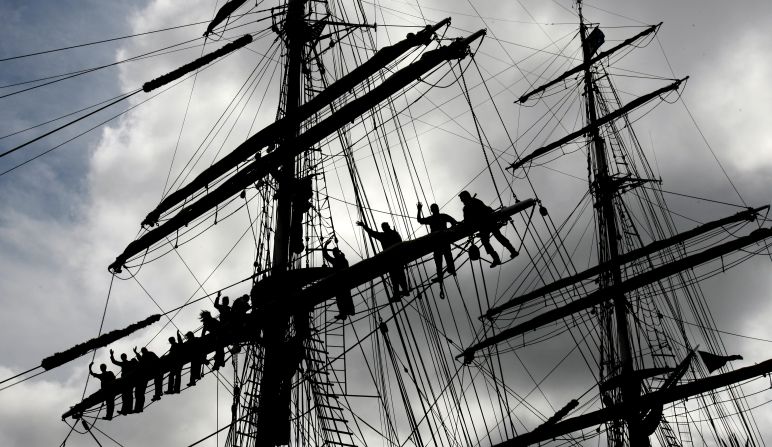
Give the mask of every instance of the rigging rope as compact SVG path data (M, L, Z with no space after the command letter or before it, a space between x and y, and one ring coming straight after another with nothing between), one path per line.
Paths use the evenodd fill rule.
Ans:
M5 88L47 80L51 81L1 95L0 99L13 96L70 79L111 67L152 57L154 57L197 47L195 46L164 52L162 51L181 46L195 41L202 38L195 38L135 56L114 62L93 67L72 72L35 79L12 84L5 85L0 88ZM252 23L248 23L240 26L246 26Z
M13 148L0 153L0 158L4 157L48 136L82 120L114 105L133 96L141 91L141 89L137 89L136 91L130 92L119 97L113 101L80 117L62 125L52 130L30 140Z
M4 58L0 58L0 62L24 58L57 52L105 43L132 38L152 34L178 29L204 24L208 24L211 20L208 20L173 26L156 30L149 31L105 39L53 49L40 51L19 55ZM262 11L249 12L245 14L233 15L240 17L250 14L255 14L259 12L263 12L268 10L260 10Z
M144 104L185 81L189 78L187 77L165 88L161 91L146 99L138 103L131 106L125 110L70 138L59 144L54 146L31 158L19 163L12 167L4 171L0 172L0 176L5 175L45 155L86 134L96 129L122 115ZM12 152L44 137L56 131L82 119L126 98L142 91L141 88L137 90L126 94L119 99L108 105L94 111L85 116L75 120L56 129L19 146L7 152ZM204 68L205 69L212 67L215 64L225 59L225 57L216 61L212 64ZM7 154L0 154L0 159L1 157Z
M165 198L167 188L174 164L179 146L187 119L190 106L195 89L196 83L200 69L198 66L193 74L193 81L187 101L182 121L169 166L169 168L162 191L162 195L161 199ZM206 37L202 46L199 58L203 56L206 44Z

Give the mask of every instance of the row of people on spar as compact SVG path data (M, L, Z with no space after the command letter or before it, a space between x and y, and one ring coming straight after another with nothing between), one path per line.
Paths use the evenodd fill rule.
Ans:
M203 325L201 336L197 338L192 331L186 332L184 338L178 330L175 337L169 337L170 348L168 352L161 357L144 347L139 350L133 349L135 356L130 358L123 352L117 360L112 349L110 351L110 361L121 368L121 378L117 379L115 374L107 368L106 364L101 364L99 373L93 371L93 361L89 366L90 375L99 378L106 408L105 419L109 420L113 418L115 396L121 394L121 408L117 413L126 414L141 412L144 408L148 382L154 380L154 393L150 401L160 400L163 394L164 362L169 367L166 394L175 394L180 392L183 365L190 362L190 369L188 386L194 386L201 377L204 364L209 364L207 347L203 345L205 335L210 334L209 338L215 340L212 370L216 370L225 365L224 345L232 345L231 352L238 352L238 344L231 343L232 339L245 328L246 316L250 309L249 296L245 295L235 299L231 307L228 296L221 298L219 293L213 305L219 312L218 318L213 317L209 311L201 311L200 320Z
M494 210L468 191L463 191L458 195L463 205L464 223L475 225L479 227L479 236L481 243L492 260L490 267L495 267L501 264L500 257L490 244L490 238L492 234L509 252L511 258L517 257L518 252L507 238L500 232L498 223L493 218ZM422 214L422 203L417 203L417 221L423 225L428 225L431 233L445 230L459 223L455 218L440 212L437 204L430 204L430 210L431 214L425 217ZM379 241L384 250L403 241L401 237L397 231L391 228L387 221L381 224L381 232L371 229L363 222L355 222L364 229L369 236ZM399 301L401 297L409 295L410 289L407 283L404 266L398 265L389 271L392 288L391 301ZM447 265L447 273L456 276L456 271L450 244L435 250L433 254L438 276L435 281L440 282L443 277L443 257ZM347 268L349 264L345 256L337 247L333 248L331 256L328 250L329 240L323 246L323 257L337 270ZM339 311L338 319L344 319L355 314L354 306L350 291L343 291L336 298Z
M110 360L121 369L121 380L117 379L114 373L108 370L105 364L100 364L100 372L93 372L93 362L89 368L90 374L100 380L106 403L106 420L113 417L115 395L121 394L122 403L119 414L140 413L144 408L148 382L154 380L154 393L150 401L159 400L163 394L164 371L159 367L163 360L171 365L166 394L179 394L183 364L190 363L189 386L193 386L201 378L203 365L208 364L207 351L200 343L207 333L220 340L215 345L212 370L216 370L225 365L224 346L230 344L228 338L236 334L250 308L248 294L238 298L230 307L228 297L223 297L221 303L219 293L213 305L219 312L218 318L214 318L209 311L203 310L199 316L203 326L201 337L197 338L191 331L186 332L184 341L178 330L176 337L169 337L170 348L167 354L161 357L144 347L140 350L134 349L135 357L130 359L124 352L119 360L115 358L114 351L110 349ZM491 234L515 257L518 253L507 238L501 234L497 223L492 219L493 209L465 190L458 195L463 204L464 222L479 226L479 237L484 248L492 260L491 267L501 264L499 256L490 243ZM459 223L454 218L439 211L437 204L430 204L430 216L422 216L422 203L417 204L417 219L420 224L428 225L431 232L442 231ZM361 221L356 224L361 226L369 236L379 241L384 250L403 241L401 236L385 222L381 224L382 232L375 231ZM391 300L397 301L410 294L403 266L395 266L389 273L393 289ZM450 244L433 251L438 276L437 281L441 281L443 274L443 257L447 265L447 272L452 275L456 274ZM323 257L336 270L348 268L349 264L345 256L337 247L328 250L330 239L323 245ZM336 297L340 320L355 314L353 300L349 291L342 291ZM231 348L235 353L238 344Z

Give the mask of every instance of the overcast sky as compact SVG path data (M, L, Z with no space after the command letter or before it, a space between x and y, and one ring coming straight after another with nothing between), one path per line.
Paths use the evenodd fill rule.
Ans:
M33 162L0 177L0 372L0 380L37 365L42 358L92 337L98 330L111 279L105 268L137 233L141 219L160 199L192 86L188 83ZM628 69L669 77L692 76L683 94L684 103L664 104L640 120L639 138L653 153L666 190L738 204L763 205L772 202L772 91L767 84L772 77L772 8L768 1L590 1L584 10L590 21L629 27L608 30L609 40L640 30L632 26L665 22L659 36L636 58L623 61ZM402 13L385 13L377 22L419 24L421 14L431 22L453 16L452 37L485 27L503 43L487 38L476 59L489 71L509 70L490 84L515 134L516 99L528 86L539 82L524 58L536 48L556 49L573 27L570 1L467 2L457 1L422 2L420 12L411 1L381 3ZM215 2L154 0L126 3L78 0L54 2L1 2L0 58L208 20L217 8ZM143 82L199 56L200 47L160 58L122 65L22 94L0 98L0 137L138 88ZM0 446L59 445L69 429L58 418L82 394L88 362L85 358L0 393ZM214 412L217 397L227 409L228 397L215 388L211 375L196 391L163 403L135 420L119 420L104 429L125 445L186 445L210 431L227 416ZM721 330L772 340L769 259L763 257L706 284L715 318ZM12 84L110 63L202 34L205 24L170 32L22 59L0 61L0 95L19 89ZM174 308L197 291L196 283L176 259L166 259L141 276L157 306L134 281L115 281L103 331L123 327L162 309ZM454 197L481 167L479 146L461 144L441 131L422 141L431 171L432 197L424 198L411 192L407 197L447 204L443 209L460 219L462 207ZM180 143L182 156L190 154L212 124L241 84L254 56L241 52L198 81ZM235 241L227 222L216 236L187 251L189 265L199 278L206 278L216 262L207 253L223 254L222 245ZM544 201L555 217L570 203L569 195L549 188L586 188L586 184L545 171L540 182ZM205 286L209 291L249 274L252 252L246 247L234 256L247 262L226 264ZM736 212L734 207L704 206L672 196L671 206L698 222ZM2 172L78 133L70 130L0 159ZM725 343L751 361L766 360L770 344L729 337ZM3 151L36 135L35 130L0 140ZM118 351L150 341L145 332L117 346ZM491 198L492 186L481 178L469 188ZM94 445L90 436L77 434L66 445ZM355 234L348 215L337 216L346 232ZM355 262L362 250L353 241L347 256ZM445 116L434 113L418 126L442 122ZM181 327L193 325L195 310L181 317ZM760 423L772 421L768 407L757 413ZM258 120L267 123L275 112L266 109ZM407 31L395 27L389 37L398 39ZM160 353L167 347L159 341L150 346ZM526 187L516 184L521 197L530 195ZM507 53L518 62L518 70L512 69ZM472 100L484 100L483 91L477 90ZM741 198L721 171L723 166ZM695 224L685 220L676 222L686 228ZM452 116L464 109L448 109ZM465 156L474 149L474 161Z

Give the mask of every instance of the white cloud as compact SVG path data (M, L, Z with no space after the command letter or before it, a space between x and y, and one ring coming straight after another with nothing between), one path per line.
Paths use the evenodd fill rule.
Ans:
M0 396L0 417L3 421L3 427L0 431L0 444L7 446L44 445L59 445L69 429L62 423L57 427L54 422L60 419L61 413L73 403L77 401L80 395L77 385L42 379L33 379L2 392ZM18 372L0 366L0 377L9 377ZM83 371L78 371L78 383L80 378Z

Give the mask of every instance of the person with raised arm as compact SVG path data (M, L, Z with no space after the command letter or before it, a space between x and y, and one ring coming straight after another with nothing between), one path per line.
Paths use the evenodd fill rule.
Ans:
M323 246L323 258L332 266L333 270L337 271L348 268L349 264L344 254L340 251L338 247L333 247L330 254L328 247L333 237L327 240ZM335 317L341 320L345 320L346 318L355 314L354 304L351 295L350 289L340 290L336 297L336 303L339 311L339 315Z
M135 374L139 362L135 359L128 359L127 355L123 352L120 356L121 360L116 360L114 356L114 352L111 348L110 353L110 358L113 363L121 368L121 391L122 405L119 414L125 415L134 412L134 404L133 393L136 379Z
M169 337L170 348L168 353L169 363L171 365L166 394L175 394L180 392L181 380L181 372L184 361L182 354L183 354L183 338L178 330L175 337Z
M434 203L430 205L431 214L426 217L422 217L422 209L423 205L419 202L417 205L417 219L420 224L428 225L431 233L442 231L459 224L454 218L444 213L440 213L438 205ZM447 265L447 270L449 274L455 276L456 272L455 266L450 244L447 244L435 249L433 254L437 272L437 283L443 280L443 256Z
M229 297L227 296L222 297L222 302L221 299L221 292L218 292L217 296L214 303L214 308L219 312L218 317L221 323L227 322L230 316L231 310L229 303Z
M136 346L134 349L135 354L138 359L142 374L141 380L144 382L143 391L146 386L147 382L152 377L154 381L154 394L150 401L159 401L163 393L163 373L160 369L160 358L153 352L144 347L138 352Z
M364 229L369 236L379 241L384 251L394 245L402 242L402 239L398 232L391 228L387 222L381 223L382 232L376 231L368 227L366 223L359 221L355 223ZM403 265L394 265L389 273L392 284L393 293L390 301L394 302L400 300L402 296L408 296L410 289L408 287Z
M212 367L214 371L225 365L224 356L224 341L222 335L222 323L213 317L209 311L203 310L200 314L200 320L203 325L201 337L202 339L206 334L210 334L210 338L212 338L215 348L214 363Z
M100 364L100 373L95 373L92 368L94 364L92 361L89 366L89 371L90 375L100 380L102 395L103 393L106 409L105 420L111 420L114 412L114 406L115 392L114 387L116 380L115 374L107 369L107 367L104 363Z

